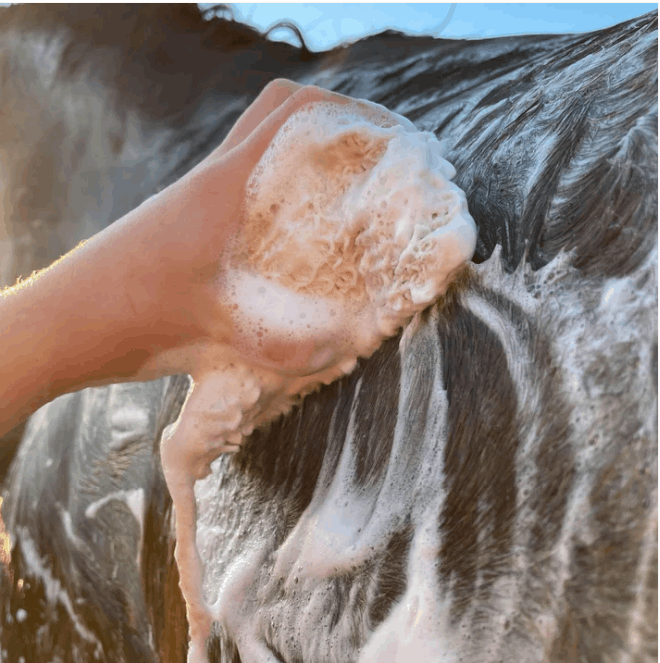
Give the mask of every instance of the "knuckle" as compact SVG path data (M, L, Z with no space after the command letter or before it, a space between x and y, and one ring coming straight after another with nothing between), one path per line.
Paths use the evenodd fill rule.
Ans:
M265 93L272 93L277 92L281 90L294 91L301 87L294 82L284 78L276 78L268 83L265 87L263 91Z
M281 86L281 81L284 79L275 79L268 82L263 89L263 92L268 92L277 89Z
M302 87L297 91L294 94L297 100L304 101L314 101L321 100L325 97L324 90L316 86L310 85Z
M268 85L288 88L292 85L296 85L290 80L285 78L279 77L272 80Z

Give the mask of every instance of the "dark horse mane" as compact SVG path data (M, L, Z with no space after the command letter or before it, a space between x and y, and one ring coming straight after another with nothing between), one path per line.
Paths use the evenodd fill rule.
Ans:
M572 63L594 63L579 75L593 80L594 89L602 75L613 76L597 56L609 36L627 52L626 35L650 33L657 29L657 16L650 14L615 27L584 35L539 35L468 41L413 37L391 30L327 52L310 53L301 35L301 48L277 41L239 22L199 10L196 5L16 5L0 10L0 39L13 45L2 50L3 97L24 112L15 97L35 97L35 88L19 88L42 63L38 49L26 63L24 50L14 42L37 40L55 61L49 63L43 93L80 82L109 91L104 112L115 114L119 122L109 134L108 158L119 158L127 140L127 114L137 111L143 121L173 130L166 153L184 149L188 154L158 180L159 189L180 177L219 142L245 106L273 77L320 79L332 72L333 90L358 96L367 76L378 73L373 92L386 107L403 109L407 117L417 123L439 106L443 114L432 128L437 136L461 135L449 149L460 170L464 153L485 163L469 180L458 183L471 194L471 209L481 231L474 263L485 261L500 243L508 270L514 270L525 253L536 270L570 244L578 250L578 265L615 274L633 270L648 249L648 221L655 199L638 195L653 174L625 166L631 159L617 160L617 150L623 147L630 153L647 148L635 136L654 127L653 113L641 124L635 119L640 87L653 86L653 61L633 70L620 72L607 99L589 96L588 89L575 94L570 90L579 80L565 75ZM500 148L525 130L527 122L540 112L558 135L538 184L520 200L519 184L502 181L494 158L507 158ZM41 182L36 200L21 200L22 219L59 203L54 163L48 172L47 160L31 153L24 183ZM594 115L608 120L607 135L629 135L628 145L614 145L606 155L594 147ZM211 96L233 107L209 127L199 125L199 106ZM593 149L593 162L570 187L567 198L556 196L572 160L588 158ZM0 130L5 138L34 142L41 129L32 136L5 109ZM51 108L35 108L42 126L54 125L43 139L53 141L65 130ZM549 83L564 73L563 94L551 98L525 92ZM622 221L604 220L595 238L586 220L598 212L607 217L624 206ZM495 76L510 77L510 85L498 85L475 101L470 92ZM12 278L52 262L59 252L50 252L42 259L13 270ZM496 130L507 103L517 114L502 133ZM467 112L481 116L464 131L457 131ZM610 200L606 191L622 188L629 192L625 200ZM431 55L437 60L416 74L415 58L424 59ZM558 228L546 223L550 207L562 221ZM586 198L581 192L601 188L605 195ZM634 217L644 219L642 227L627 223ZM524 108L510 100L527 96ZM617 238L621 238L633 250L623 249ZM499 213L493 222L493 205ZM423 99L432 90L433 99Z
M240 661L232 618L259 621L242 611L258 605L261 633L275 660L349 660L391 616L410 585L421 512L445 491L431 524L439 538L427 590L452 612L451 630L465 617L473 642L464 651L486 652L482 631L495 634L502 660L531 660L537 643L551 661L595 661L639 636L640 661L657 655L657 631L638 617L657 609L657 551L650 544L657 477L657 340L653 316L657 238L657 11L590 34L534 35L470 41L415 37L390 30L323 53L284 43L228 18L223 6L203 13L196 5L15 5L0 9L0 288L48 264L180 177L214 149L267 82L281 76L381 103L440 139L479 228L477 250L464 281L421 317L405 339L393 338L351 375L305 398L300 407L249 438L237 456L223 459L214 502L228 557L241 560L256 536L272 536L262 576L284 574L297 557L285 544L296 530L318 536L322 513L333 515L332 486L343 485L348 505L401 508L366 563L351 566L343 549L330 556L343 571L327 571L318 594L313 569L299 586L306 602L292 606L283 585L256 575L245 586L252 597L231 614L212 644L213 660ZM0 442L1 515L12 538L11 564L2 553L8 539L0 519L0 648L32 662L92 659L100 647L103 661L184 661L186 648L185 612L172 555L171 505L157 456L162 429L176 418L188 388L186 377L88 390L55 400ZM326 600L316 639L295 637L299 616ZM139 488L145 499L143 523L131 514L124 493ZM335 635L345 648L334 658L301 654L327 645ZM514 609L498 597L501 578L515 578ZM590 509L585 530L574 508L579 483ZM378 530L369 515L354 538ZM353 476L343 473L349 454L356 454ZM220 579L232 561L214 558ZM402 429L411 441L401 455ZM10 622L20 609L26 620ZM84 515L96 503L97 517Z
M282 69L292 68L320 57L308 51L304 42L300 48L270 39L253 28L230 19L200 11L195 4L169 5L127 5L123 6L83 4L63 6L33 5L12 5L0 14L0 31L15 30L26 39L46 34L46 39L64 39L58 53L54 83L66 83L83 76L92 68L95 81L117 92L116 109L135 108L151 120L168 122L180 127L190 120L200 96L215 87L228 91L259 90ZM173 69L180 71L181 75L173 74Z

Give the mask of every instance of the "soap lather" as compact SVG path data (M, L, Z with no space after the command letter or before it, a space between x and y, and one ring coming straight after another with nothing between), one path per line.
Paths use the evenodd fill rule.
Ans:
M237 337L232 347L215 348L198 362L200 368L177 422L164 433L160 456L176 514L176 557L190 628L189 663L207 662L205 644L213 619L203 593L203 566L196 547L196 513L194 482L209 474L211 463L223 452L236 452L245 436L288 410L307 393L353 370L358 357L369 357L379 345L445 292L453 273L473 256L477 233L463 191L451 181L456 171L442 156L439 141L430 132L419 132L410 121L368 101L347 104L319 103L302 108L286 121L257 165L248 183L244 219L240 233L233 239L222 285L231 300L229 307Z

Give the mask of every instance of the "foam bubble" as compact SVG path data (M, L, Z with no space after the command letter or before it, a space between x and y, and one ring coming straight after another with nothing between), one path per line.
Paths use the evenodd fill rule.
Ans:
M202 592L203 571L196 546L195 481L209 474L210 463L222 452L237 450L244 435L289 409L302 396L352 370L358 357L372 354L379 344L445 291L453 272L473 255L477 229L469 213L464 193L450 181L456 171L441 155L439 142L432 133L417 131L409 121L367 101L343 105L324 103L303 108L288 119L260 160L248 183L244 222L231 247L218 282L219 305L232 322L235 334L231 344L188 348L195 384L183 408L177 426L164 435L161 450L163 468L176 510L177 557L182 591L187 603L191 640L188 661L196 663L206 662L204 642L210 631L212 620Z
M462 191L449 180L456 172L440 153L440 144L432 133L416 131L411 124L373 105L318 104L294 114L284 125L255 170L249 185L245 224L234 256L235 266L245 266L291 290L348 303L369 304L385 309L383 334L390 335L418 310L444 292L450 271L472 256L477 233Z

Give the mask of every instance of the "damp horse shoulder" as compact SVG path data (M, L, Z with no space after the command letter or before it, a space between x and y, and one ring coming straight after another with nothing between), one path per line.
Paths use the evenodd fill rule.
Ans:
M409 121L367 101L344 105L321 103L304 107L289 118L262 157L248 183L244 220L228 254L217 286L237 334L232 345L196 348L194 384L177 422L163 437L161 452L163 467L176 512L177 558L190 627L189 663L206 662L205 643L213 620L202 593L203 568L197 551L194 482L210 473L210 463L222 452L238 450L243 437L287 410L306 393L351 371L359 357L369 357L380 344L445 292L453 273L472 256L476 241L476 226L468 211L465 195L451 180L456 171L441 155L439 141L430 133L417 131Z

